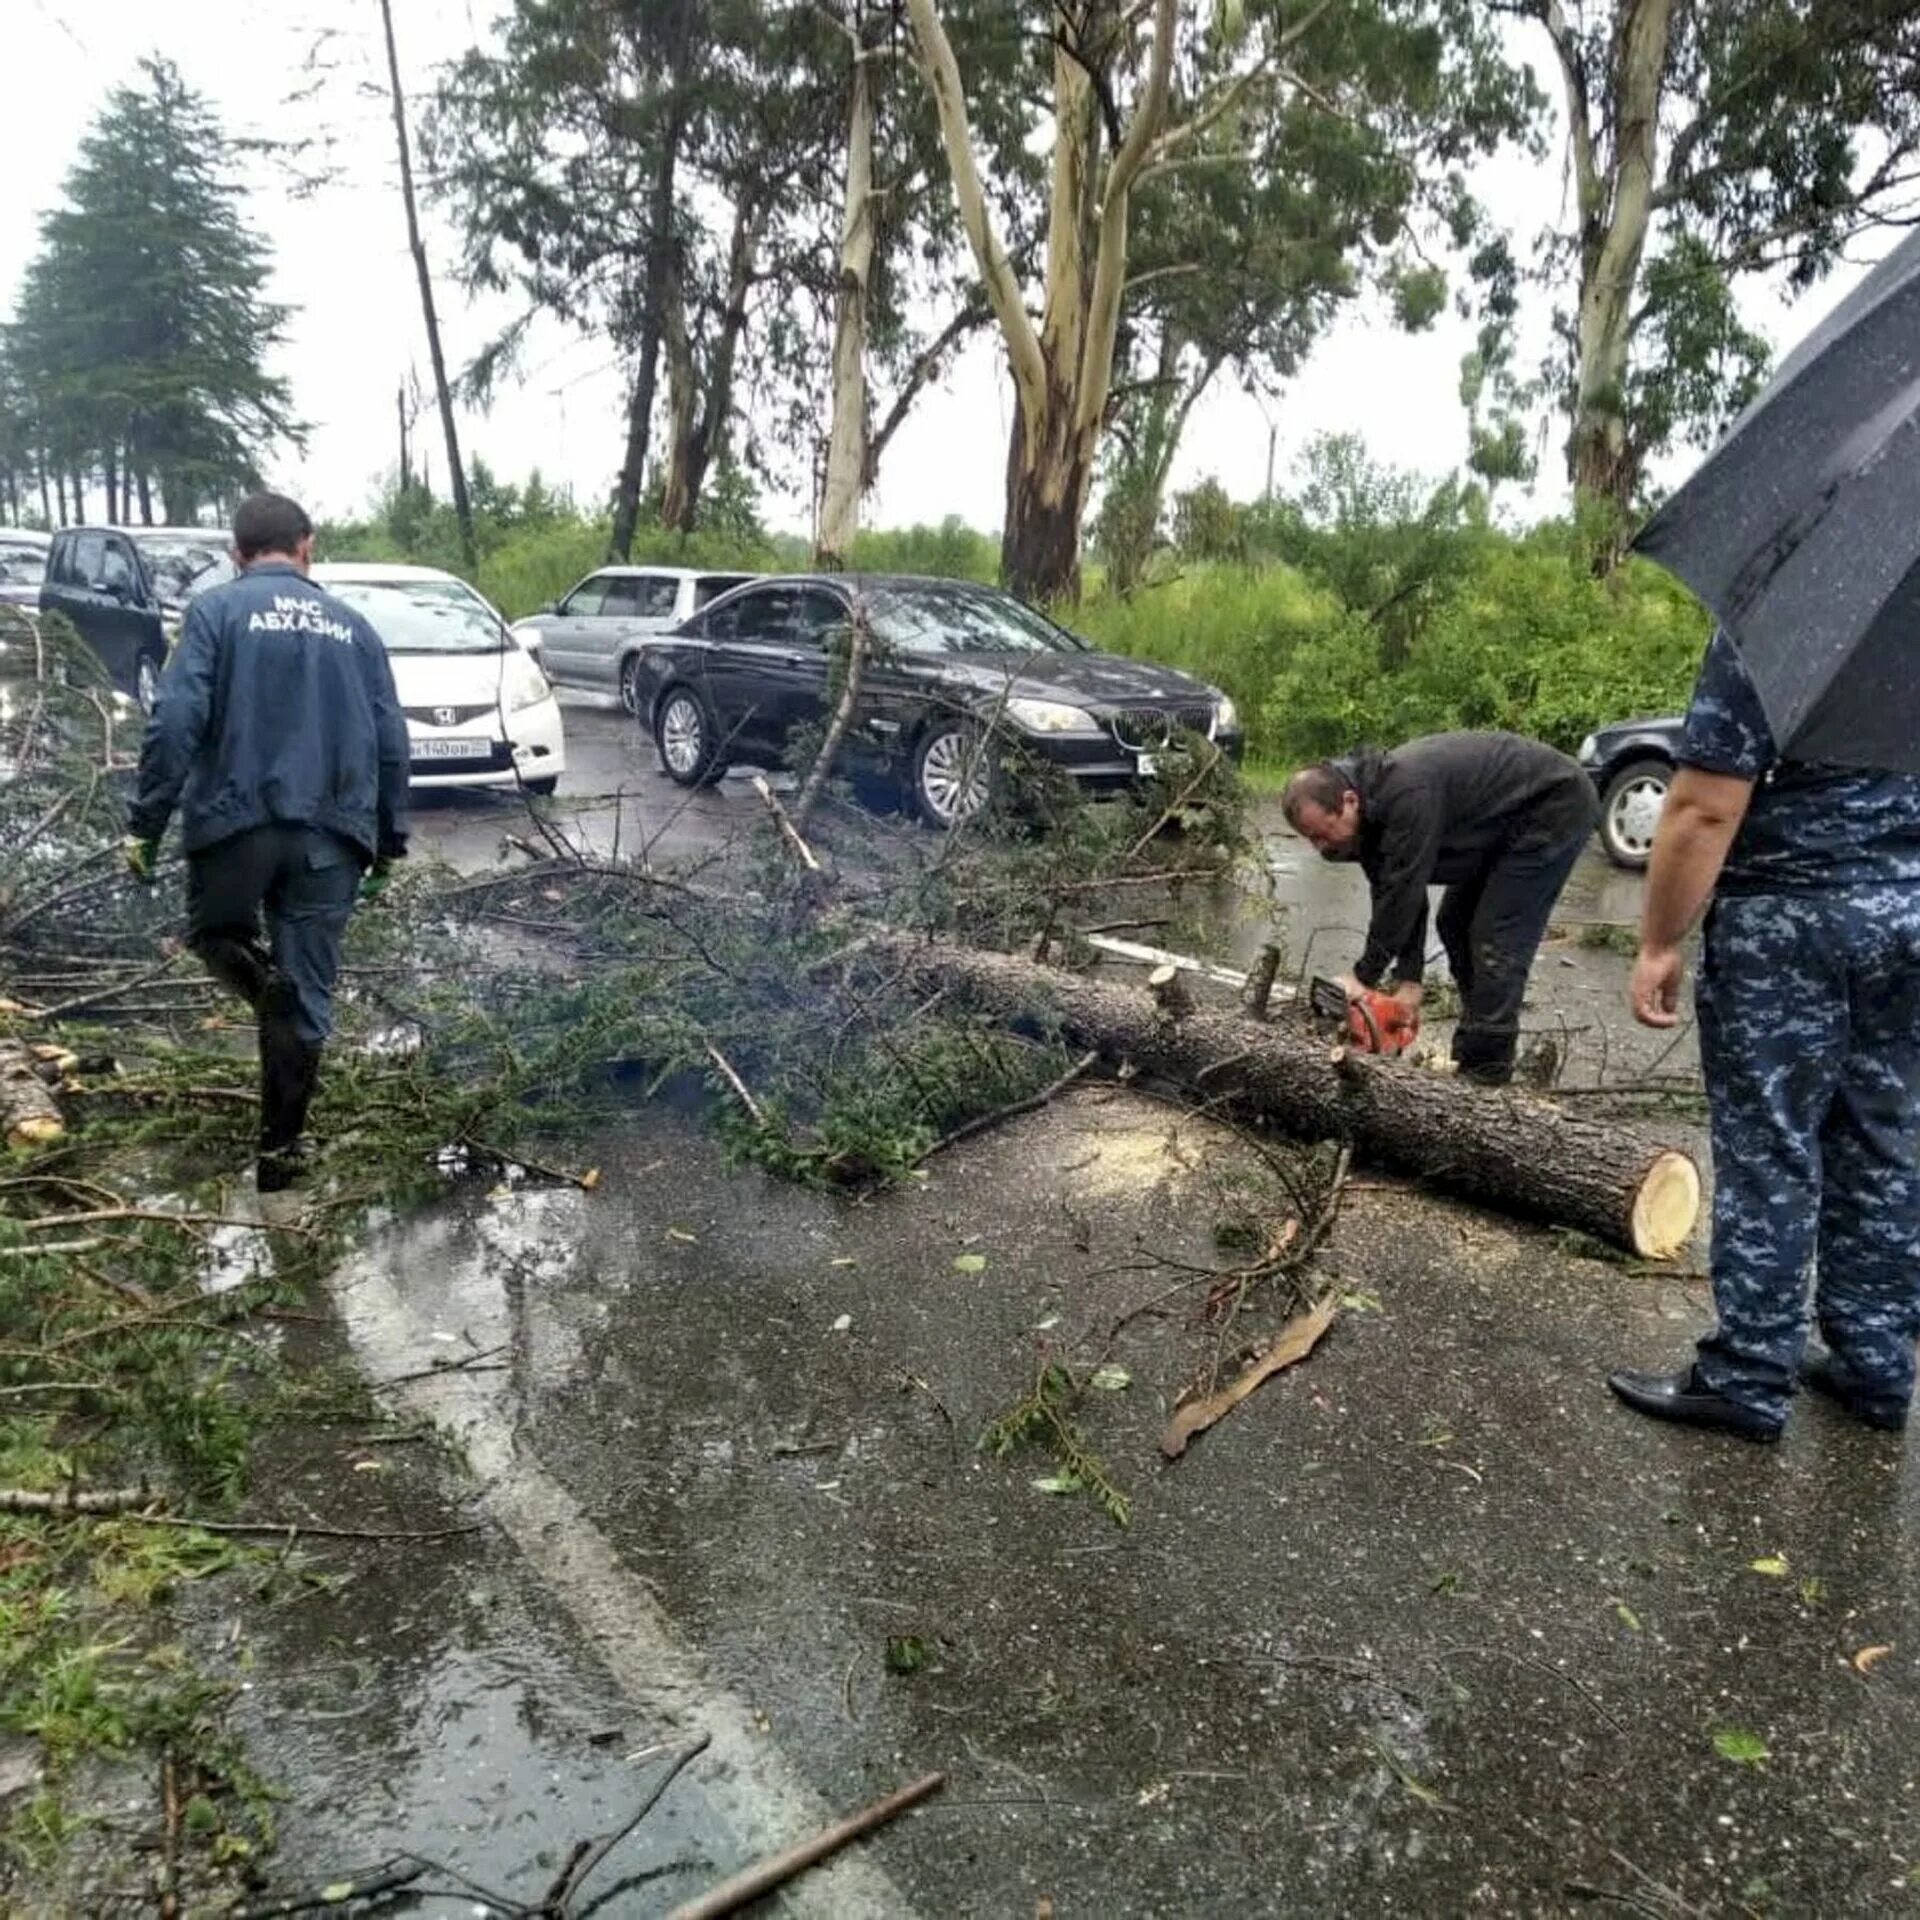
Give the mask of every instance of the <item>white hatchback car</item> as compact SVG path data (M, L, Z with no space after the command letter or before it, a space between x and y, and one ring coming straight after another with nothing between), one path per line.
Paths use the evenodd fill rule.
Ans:
M411 785L421 788L502 786L551 795L566 767L561 712L537 655L514 636L493 606L464 580L436 569L394 564L327 563L312 567L312 580L363 614L386 645L411 741Z

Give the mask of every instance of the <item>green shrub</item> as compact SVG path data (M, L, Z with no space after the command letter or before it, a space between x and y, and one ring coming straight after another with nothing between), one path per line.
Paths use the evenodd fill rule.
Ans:
M475 584L510 619L519 619L558 599L607 557L607 523L577 519L509 535L494 552L482 556Z
M997 540L970 527L957 516L949 516L937 526L917 525L905 529L863 530L854 539L849 562L853 571L915 574L992 583L998 579L999 547Z
M1284 758L1314 758L1366 738L1383 745L1418 733L1453 728L1501 728L1531 734L1569 750L1598 723L1672 710L1683 704L1707 637L1706 616L1683 590L1654 568L1633 563L1605 582L1594 579L1560 529L1546 529L1522 541L1490 540L1433 615L1396 672L1382 671L1376 637L1350 623L1295 650L1269 684L1261 738Z
M1682 706L1708 634L1706 616L1685 591L1652 566L1633 562L1605 582L1591 576L1566 528L1547 527L1519 539L1487 530L1474 538L1470 555L1438 593L1409 645L1292 567L1197 567L1164 586L1088 602L1068 620L1100 646L1182 667L1229 692L1241 710L1253 757L1292 764L1368 742L1385 745L1424 732L1458 728L1502 728L1530 734L1571 750L1586 731L1606 722ZM1402 664L1385 665L1398 647Z
M1159 660L1186 670L1228 693L1239 707L1254 755L1274 758L1293 751L1296 731L1272 704L1272 691L1299 654L1347 645L1360 657L1369 657L1374 646L1367 623L1291 567L1201 566L1161 585L1140 590L1128 598L1093 598L1062 618L1096 645L1132 656ZM1335 683L1313 697L1312 706L1331 717L1340 689Z

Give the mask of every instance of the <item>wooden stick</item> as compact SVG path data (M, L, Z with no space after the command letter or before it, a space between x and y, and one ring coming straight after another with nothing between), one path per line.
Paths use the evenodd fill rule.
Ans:
M152 1503L158 1498L148 1487L82 1490L70 1486L50 1491L19 1489L0 1489L0 1512L22 1514L121 1514Z
M324 1887L265 1904L247 1906L236 1910L230 1920L288 1920L292 1916L323 1910L340 1910L344 1898L335 1890L343 1884L348 1890L345 1898L358 1903L371 1902L378 1896L410 1886L430 1870L432 1862L402 1857L361 1874L341 1875Z
M683 1769L709 1746L711 1735L702 1731L668 1755L667 1764L629 1819L597 1842L581 1841L565 1868L547 1892L546 1906L561 1915L568 1914L573 1896L613 1849L640 1824Z
M820 875L824 871L809 844L794 823L762 774L754 774L751 785L769 811L790 849L805 871L813 875Z
M85 993L40 1011L37 1018L51 1021L120 997L135 990L152 985L164 979L174 971L174 961L171 957L159 965L118 983ZM193 981L181 984L199 986L201 982Z
M187 1232L202 1227L239 1227L262 1231L276 1231L312 1237L311 1230L289 1225L283 1226L230 1216L187 1211L180 1212L160 1211L129 1207L116 1207L85 1212L44 1217L20 1222L26 1230L33 1231L124 1222L168 1225Z
M713 1920L735 1912L749 1902L785 1884L801 1872L934 1794L945 1785L945 1774L932 1773L825 1830L742 1871L701 1896L674 1909L668 1920Z
M751 1091L723 1053L712 1042L706 1042L705 1050L712 1062L738 1097L757 1126L764 1129L767 1125L764 1113Z
M231 1536L265 1536L284 1539L290 1544L300 1537L381 1543L429 1542L474 1534L486 1530L485 1522L473 1522L439 1529L382 1531L331 1527L298 1522L218 1522L183 1516L137 1513L129 1517L138 1524L177 1528Z
M843 685L820 749L796 797L790 823L797 838L823 793L836 763L857 706L870 646L870 622L864 598L856 598L849 625L849 642Z
M1096 1051L1089 1051L1060 1076L1033 1095L972 1119L958 1126L928 1147L914 1164L919 1165L936 1154L1008 1120L1036 1111L1054 1099L1098 1064L1101 1055Z
M469 1134L464 1143L475 1152L507 1165L515 1166L527 1173L588 1192L593 1191L599 1184L597 1171L591 1170L586 1174L576 1173L522 1156Z
M1180 793L1166 807L1158 819L1140 835L1123 858L1129 862L1138 857L1165 826L1175 819L1180 811L1220 763L1223 756L1218 746L1209 741L1210 754Z

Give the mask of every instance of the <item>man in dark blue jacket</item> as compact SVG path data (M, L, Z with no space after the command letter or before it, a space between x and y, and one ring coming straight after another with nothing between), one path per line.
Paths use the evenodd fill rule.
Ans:
M258 1017L262 1075L258 1187L270 1192L289 1186L301 1170L301 1135L331 1023L331 998L342 938L357 895L384 887L389 861L405 854L408 735L384 648L364 618L308 581L314 530L301 507L282 496L261 492L242 502L234 520L234 550L242 575L192 602L144 738L127 858L136 877L150 881L160 839L177 808L187 861L190 942L210 972L252 1004Z

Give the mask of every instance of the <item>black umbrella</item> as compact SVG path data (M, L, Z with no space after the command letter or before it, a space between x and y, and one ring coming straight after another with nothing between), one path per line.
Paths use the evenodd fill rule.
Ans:
M1793 758L1920 773L1920 236L1918 231L1893 250L1792 353L1702 466L1643 528L1633 545L1691 586L1730 634L1756 687L1779 749Z

